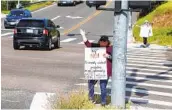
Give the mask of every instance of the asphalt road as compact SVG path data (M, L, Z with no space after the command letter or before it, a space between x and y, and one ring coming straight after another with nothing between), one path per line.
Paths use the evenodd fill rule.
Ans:
M13 50L12 43L12 35L13 29L6 30L1 24L1 41L2 45L1 66L2 70L1 77L1 88L2 86L1 103L2 109L29 109L31 103L34 95L38 92L61 93L68 92L79 87L74 85L81 83L81 79L79 79L84 77L83 71L84 67L84 45L82 45L82 40L79 34L79 28L86 30L88 39L93 42L97 42L97 41L101 35L107 35L112 36L113 28L113 12L104 11L100 12L95 10L96 9L86 7L85 3L75 6L63 7L59 7L55 4L47 8L33 13L33 17L40 18L46 18L53 19L54 23L61 26L60 30L61 34L61 49L54 49L51 51L46 51L34 49L28 50L23 49L21 50ZM171 62L171 52L163 52L164 57ZM153 97L157 100L161 98L168 101L172 101L169 97L165 97L152 96L151 94L149 98ZM129 68L135 68L144 69L145 67L138 65L134 65L134 66L130 64ZM147 90L152 90L157 91L157 88L137 86ZM112 7L114 5L109 3L108 7ZM171 66L169 70L169 76L171 73ZM171 95L169 91L165 90L162 92L167 92ZM153 60L160 59L164 59L157 57ZM154 52L150 53L150 58ZM133 16L133 21L134 23L135 16ZM144 75L135 75L141 77ZM170 82L172 77L168 78ZM133 52L137 52L137 50L133 50ZM158 70L157 66L154 70ZM150 70L152 68L146 67ZM134 86L130 84L131 88ZM3 24L3 19L1 19L2 23ZM144 64L148 62L142 62ZM144 70L140 72L146 72ZM148 83L152 83L149 80ZM140 52L143 54L145 52ZM137 55L139 56L139 52ZM157 53L153 54L156 55ZM153 61L152 59L149 60ZM156 82L153 83L156 84Z
M60 29L61 35L61 49L55 49L51 51L29 50L13 50L12 43L12 34L13 30L11 29L6 30L3 26L3 18L1 19L2 23L1 28L2 56L1 54L2 62L2 78L1 82L2 86L2 100L1 98L2 105L2 109L29 109L33 97L36 92L47 92L60 93L67 92L76 88L74 84L78 83L80 77L84 77L83 76L84 45L78 43L82 43L81 35L78 35L80 26L74 28L74 26L81 22L83 24L81 27L87 31L85 32L89 32L88 39L96 41L98 40L100 35L104 34L108 35L112 35L113 12L101 12L98 16L93 16L96 12L96 10L92 8L88 8L85 4L79 4L75 7L71 6L67 7L57 7L55 3L54 5L47 8L43 10L39 11L33 13L33 17L40 18L48 18L53 20L55 24L59 25L63 28ZM86 20L89 16L92 17L89 21ZM76 30L69 32L69 29L76 29ZM76 39L74 40L65 40L67 39Z

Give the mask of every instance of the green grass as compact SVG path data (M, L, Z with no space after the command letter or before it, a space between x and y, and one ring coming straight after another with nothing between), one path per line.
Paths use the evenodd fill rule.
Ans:
M47 6L51 5L53 2L52 1L48 1L46 2L42 2L34 4L31 4L31 5L24 8L25 9L27 9L31 11L34 11ZM2 13L7 14L11 11L8 10L2 10Z
M155 24L153 24L153 36L147 39L151 43L162 45L168 46L172 46L172 31L171 24L166 26L159 26ZM158 7L153 11L146 16L139 19L136 23L136 25L140 25L146 20L151 21L149 22L154 22L154 20L157 16L158 17L163 19L164 16L163 15L167 14L172 16L172 2L170 1L168 2L167 2ZM142 42L142 38L138 36L140 35L139 34L140 28L136 26L134 26L133 30L133 34L135 38L136 42ZM168 21L172 21L172 19L170 18L165 18L164 23ZM163 24L162 22L161 24Z
M51 1L47 2L45 2L34 4L33 4L30 6L29 6L25 8L31 11L34 11L41 8L51 5L53 2Z

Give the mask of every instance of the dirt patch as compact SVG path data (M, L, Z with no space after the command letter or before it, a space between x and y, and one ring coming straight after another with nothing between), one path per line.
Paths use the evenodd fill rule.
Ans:
M155 28L156 27L172 27L172 12L169 12L165 13L165 14L154 17L154 20L153 18L152 22Z

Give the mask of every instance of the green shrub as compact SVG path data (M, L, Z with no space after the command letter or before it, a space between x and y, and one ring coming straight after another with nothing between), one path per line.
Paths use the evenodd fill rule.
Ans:
M61 93L59 97L57 97L57 100L52 106L53 109L91 109L104 110L108 110L106 109L111 110L119 110L119 108L114 107L110 106L110 96L107 97L107 101L109 105L108 105L104 107L103 107L99 104L93 104L88 98L88 93L82 90L79 90L79 92L68 92L70 93L63 95ZM102 102L100 100L100 95L96 95L95 98L96 102L98 103ZM127 103L126 105L126 109L130 109L131 103Z
M78 92L71 92L65 96L64 95L60 97L59 98L59 99L55 105L53 105L53 109L92 109L96 106L90 101L89 102L88 95L86 92L82 91Z

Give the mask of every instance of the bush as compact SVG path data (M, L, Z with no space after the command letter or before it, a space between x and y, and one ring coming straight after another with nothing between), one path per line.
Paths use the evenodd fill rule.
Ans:
M54 104L53 102L52 108L55 109L91 109L104 110L108 109L109 110L119 110L119 108L111 107L113 106L108 105L104 107L101 106L97 104L93 104L89 99L88 97L88 93L83 90L79 90L79 92L69 92L68 94L64 95L60 94L60 96ZM100 97L99 95L95 95L97 96L95 97L97 101L95 102L100 102ZM130 109L131 103L127 103L126 105L126 109ZM107 97L107 102L110 103L110 96Z
M54 106L53 104L53 109L92 109L96 106L90 101L89 102L88 95L88 94L83 91L79 91L81 92L72 92L68 94L65 96L60 96L60 97L56 104Z

